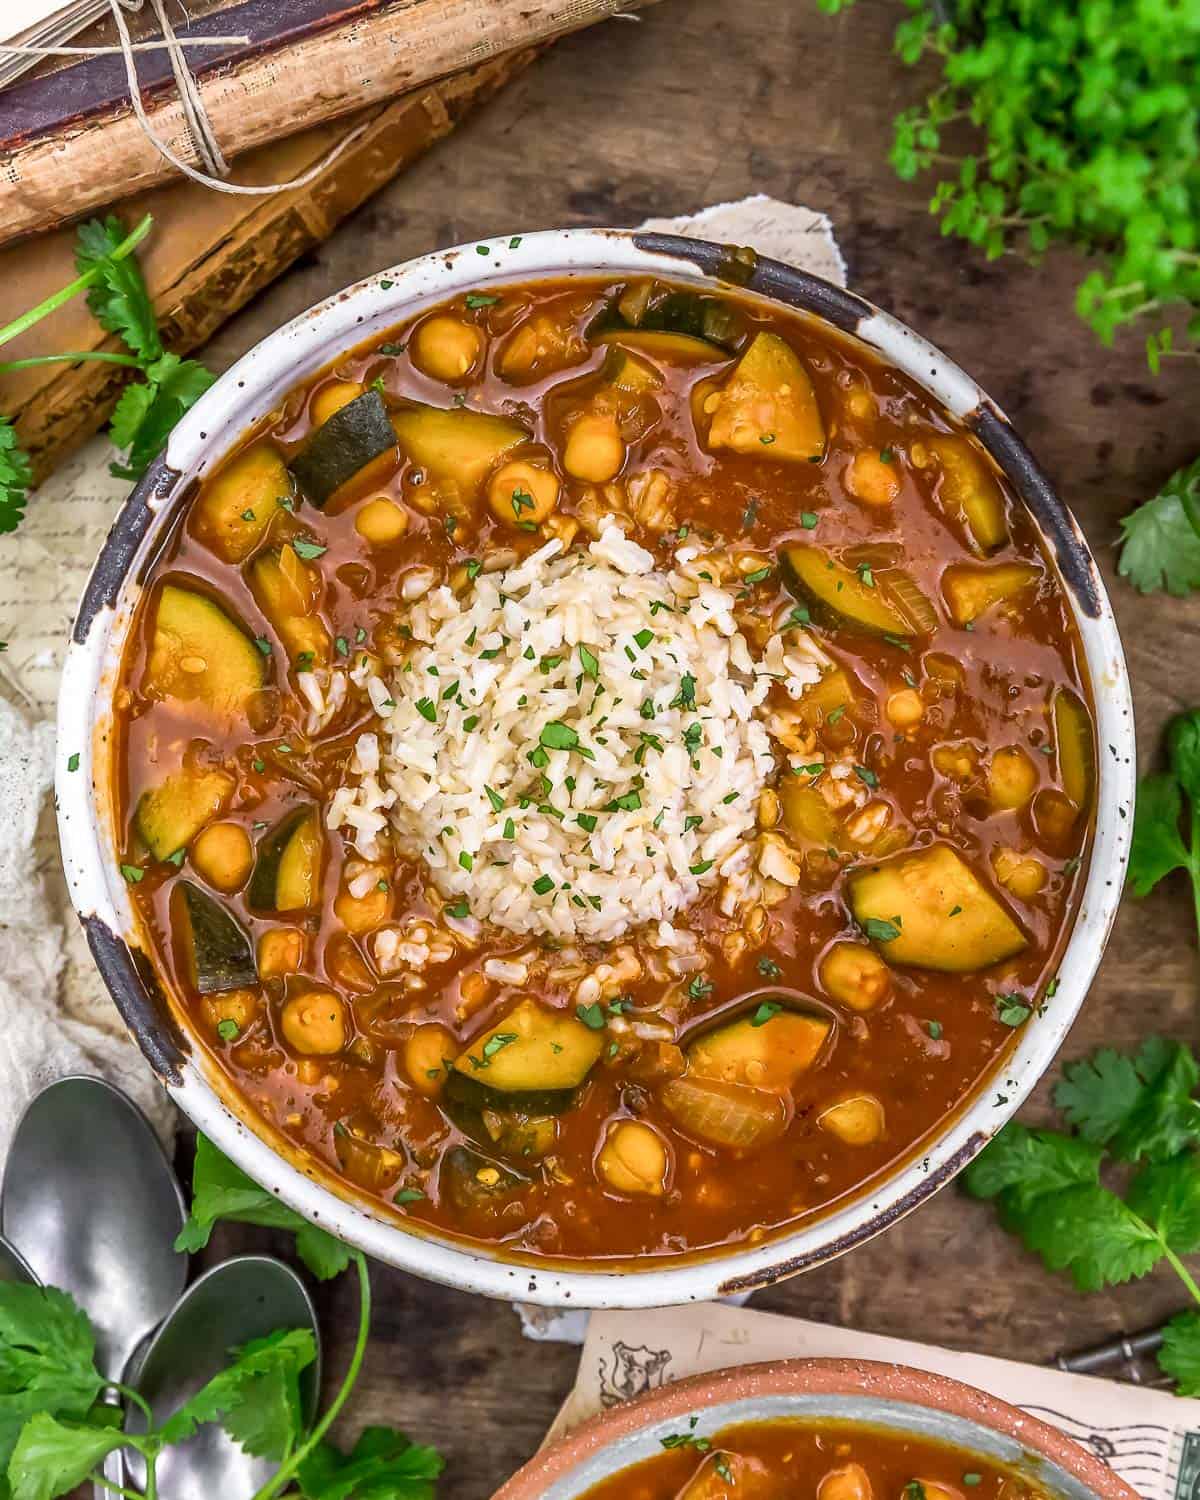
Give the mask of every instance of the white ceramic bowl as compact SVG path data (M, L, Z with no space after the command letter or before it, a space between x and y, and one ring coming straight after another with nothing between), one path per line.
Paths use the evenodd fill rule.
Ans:
M62 849L72 898L98 965L123 1017L179 1107L243 1169L301 1213L379 1259L449 1285L505 1298L555 1305L634 1307L704 1300L770 1283L852 1248L915 1207L953 1177L1015 1111L1056 1054L1094 975L1119 901L1128 853L1134 790L1134 741L1130 694L1122 648L1100 577L1082 535L1004 416L968 376L910 329L850 292L764 258L750 268L726 246L666 235L576 229L515 236L439 252L374 275L322 302L262 341L216 382L173 432L167 448L134 490L117 519L85 591L66 658L59 709L56 788ZM1093 684L1100 755L1096 828L1085 890L1052 999L1022 1030L1002 1070L909 1163L813 1223L732 1253L620 1271L559 1268L511 1260L387 1220L276 1138L245 1105L206 1053L187 1038L155 981L118 866L112 797L111 696L130 622L157 546L194 486L291 388L326 365L343 349L379 334L427 305L490 282L594 274L655 274L711 289L736 282L742 292L800 310L853 335L906 373L977 435L1030 510L1071 602Z

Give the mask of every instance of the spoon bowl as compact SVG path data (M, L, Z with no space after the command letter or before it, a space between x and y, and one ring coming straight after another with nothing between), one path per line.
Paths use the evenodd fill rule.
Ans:
M52 1083L29 1103L14 1136L0 1194L0 1229L40 1282L68 1291L89 1315L97 1331L96 1366L107 1379L118 1379L132 1354L175 1304L185 1285L188 1258L172 1249L186 1216L180 1188L159 1141L143 1115L122 1092L98 1078L74 1076Z
M30 1267L14 1246L0 1235L0 1282L19 1282L37 1285L39 1281Z
M184 1295L161 1328L134 1357L124 1379L149 1405L158 1424L229 1363L229 1350L279 1329L310 1329L317 1344L317 1359L301 1376L302 1411L307 1424L314 1419L320 1388L321 1345L315 1310L305 1287L293 1270L269 1256L241 1256L222 1263L199 1278ZM158 1491L167 1500L248 1500L279 1468L276 1462L251 1457L217 1424L207 1424L186 1442L164 1451L157 1465ZM126 1449L126 1485L142 1490L146 1473L140 1456ZM146 1430L145 1414L131 1404L126 1425L131 1434Z

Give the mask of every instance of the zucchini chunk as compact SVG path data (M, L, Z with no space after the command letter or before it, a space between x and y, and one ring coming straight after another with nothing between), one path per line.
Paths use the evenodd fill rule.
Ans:
M191 524L193 534L221 559L234 564L242 562L262 541L283 500L291 499L294 491L292 479L282 457L270 442L263 440L244 450L205 484L193 512Z
M1039 582L1042 576L1041 570L1030 564L1015 562L982 567L969 564L954 564L946 569L942 578L942 589L953 620L960 626L965 626L979 617L995 604L1011 599Z
M493 1215L496 1207L528 1186L530 1181L505 1165L464 1146L457 1146L444 1154L439 1173L439 1192L458 1212Z
M155 859L165 860L187 846L204 825L222 813L234 789L234 778L220 769L202 767L185 767L168 775L159 785L144 792L138 801L135 817L137 829Z
M926 439L926 445L935 456L941 472L936 494L937 503L951 517L964 526L976 551L985 557L1008 542L1009 534L1002 491L984 458L966 436L938 435Z
M371 389L340 407L316 430L288 465L302 493L318 508L323 507L338 489L368 464L396 446L396 437L382 397L377 390Z
M462 1103L540 1115L559 1114L573 1103L577 1092L604 1049L602 1033L588 1027L567 1012L548 1008L528 998L462 1052L456 1061L448 1083L448 1094Z
M830 628L845 628L871 633L911 638L931 630L936 620L928 601L908 576L893 568L883 576L865 568L853 570L836 561L830 553L813 546L793 543L780 553L781 572L790 591L811 609L814 619Z
M849 904L855 920L891 963L962 973L976 971L1016 955L1027 946L1027 940L1013 919L951 847L941 843L853 873L848 877Z
M639 334L662 334L683 338L717 351L707 358L723 359L737 350L745 335L745 320L735 306L724 299L701 293L670 289L652 281L642 281L629 284L617 298L598 314L587 330L588 340L594 343L618 339L624 343L623 334L633 331ZM666 354L669 347L664 345L661 351Z
M614 345L605 359L602 374L607 385L617 391L637 395L646 395L661 389L663 382L661 374L650 364L625 348Z
M263 550L250 564L248 582L256 602L281 639L293 665L308 667L327 664L330 654L329 634L317 610L321 589L321 575L317 568L301 559L291 543L280 548Z
M727 362L730 356L725 349L704 339L681 333L619 329L614 329L595 335L594 343L608 344L626 351L679 364L690 364Z
M501 457L511 449L529 440L530 434L526 428L508 419L463 408L444 409L415 405L395 412L391 419L396 436L410 460L424 470L436 484L453 486L463 501L473 499L486 475Z
M203 996L255 985L258 981L251 943L247 935L226 908L189 880L178 882L178 919L187 940L188 964L196 990Z
M142 689L150 696L200 702L220 717L235 717L243 712L250 697L264 686L266 660L247 634L217 604L203 594L169 584L163 587L157 602L153 635Z
M787 1113L784 1097L775 1091L700 1077L684 1076L664 1084L659 1096L663 1105L682 1128L702 1140L729 1149L750 1149L758 1147L781 1135L786 1127Z
M687 1047L688 1076L746 1085L762 1089L788 1092L815 1061L833 1030L829 1018L796 1010L780 997L782 1008L755 1024L758 1013L746 1014L699 1036Z
M506 1157L521 1160L537 1160L548 1154L556 1144L558 1125L554 1115L534 1115L519 1111L495 1109L487 1106L477 1108L452 1097L445 1101L446 1112L463 1133L488 1149L494 1150Z
M259 845L247 895L248 904L257 910L292 911L311 909L319 900L324 850L319 814L314 807L302 807L288 814L267 833Z
M786 341L774 333L757 333L721 391L707 434L705 446L789 462L807 462L824 456L825 432L812 383L802 361Z
M1092 800L1095 776L1095 750L1091 720L1082 702L1069 690L1061 688L1054 695L1053 712L1059 780L1066 795L1081 813L1089 808Z

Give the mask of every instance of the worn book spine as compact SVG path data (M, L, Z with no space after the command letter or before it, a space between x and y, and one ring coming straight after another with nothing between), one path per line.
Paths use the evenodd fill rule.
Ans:
M397 0L348 22L293 36L283 48L259 53L200 77L197 86L227 159L306 127L341 117L456 71L544 41L656 0ZM176 174L147 137L128 103L0 148L0 242L44 231L124 196L141 192ZM154 92L146 101L151 125L182 159L197 165L177 92L173 89Z
M527 66L541 49L529 48L505 55L306 135L258 153L258 176L270 165L293 171L321 158L338 139L363 123L367 128L349 149L306 188L267 198L218 198L204 188L186 182L122 206L122 217L131 224L149 207L156 216L154 253L142 255L150 290L161 317L165 345L181 354L199 347L233 314L307 250L324 240L341 220ZM40 482L64 457L106 422L123 387L122 372L99 361L46 367L0 377L0 410L13 419ZM35 331L57 346L81 349L118 347L88 316L80 298ZM61 232L39 243L38 278L47 285L66 283L73 275L73 233ZM15 245L0 254L0 318L21 299L19 272L9 273L30 250ZM185 250L188 222L205 214L203 242ZM36 351L24 341L6 352L21 354Z

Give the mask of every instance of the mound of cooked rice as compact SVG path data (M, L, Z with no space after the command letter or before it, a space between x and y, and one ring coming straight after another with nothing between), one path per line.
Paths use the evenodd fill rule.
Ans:
M758 794L776 761L760 715L773 677L782 679L793 697L817 679L826 660L804 631L772 636L762 659L755 661L734 620L735 593L687 570L682 549L671 572L655 571L653 556L611 525L589 546L565 554L557 538L505 571L479 572L462 597L441 586L413 604L404 618L413 640L404 666L365 679L380 727L358 738L348 781L333 797L329 816L367 860L377 856L379 836L389 827L402 854L423 860L454 913L556 938L608 940L649 921L667 921L717 882L743 879L751 857Z

